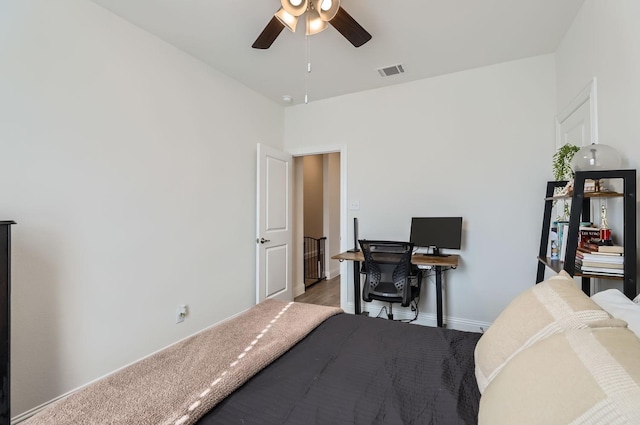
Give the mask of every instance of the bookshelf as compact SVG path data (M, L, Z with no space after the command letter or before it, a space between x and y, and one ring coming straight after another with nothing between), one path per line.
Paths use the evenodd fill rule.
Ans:
M572 276L578 276L582 278L582 291L591 296L591 278L623 280L623 292L628 298L632 298L637 294L636 219L636 169L630 169L618 170L580 171L575 173L573 193L565 196L554 196L555 188L566 186L567 181L547 181L543 219L537 270L536 283L543 281L545 269L549 268L557 272L564 270ZM623 198L623 243L625 260L623 268L624 272L622 276L606 276L576 272L575 264L580 222L586 222L591 221L590 213L591 201L599 198ZM562 199L571 199L571 204L567 240L567 244L565 257L568 261L553 260L547 256L547 249L549 241L552 209L555 201ZM618 179L622 180L623 186L622 192L584 192L585 181L589 179L599 180Z

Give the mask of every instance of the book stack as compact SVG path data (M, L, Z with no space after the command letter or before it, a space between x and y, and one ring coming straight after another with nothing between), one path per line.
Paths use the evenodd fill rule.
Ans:
M590 243L591 241L600 237L600 229L594 226L590 223L585 223L584 225L580 224L579 230L578 247L584 248L586 244Z
M586 179L585 181L584 188L584 192L595 192L596 190L596 185L595 180L591 179Z
M624 252L622 246L614 245L599 245L591 243L587 243L582 247L578 247L576 255L576 269L585 274L589 274L607 276L616 276L623 277L624 273Z
M565 260L568 236L569 221L556 221L552 224L550 236L550 242L555 241L558 253L558 257L554 258L552 252L549 256L553 259L559 259L564 262ZM600 233L600 229L589 222L580 223L578 241L578 247L583 247L588 243L595 240L599 240Z
M585 180L584 191L585 193L594 192L605 192L610 190L604 185L604 181L602 180L587 179Z

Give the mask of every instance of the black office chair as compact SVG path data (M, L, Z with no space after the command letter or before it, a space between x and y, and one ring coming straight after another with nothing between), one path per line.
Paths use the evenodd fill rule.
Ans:
M358 240L364 256L363 270L366 276L362 294L363 300L369 303L373 300L383 301L389 303L388 319L393 320L393 312L392 307L393 303L399 303L406 308L409 304L420 295L421 271L411 265L411 257L414 243L409 242L362 240Z

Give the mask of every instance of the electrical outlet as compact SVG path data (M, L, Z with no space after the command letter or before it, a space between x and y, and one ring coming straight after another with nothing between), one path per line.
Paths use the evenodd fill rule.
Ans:
M179 305L176 311L176 323L179 323L183 322L187 314L187 306L185 305Z

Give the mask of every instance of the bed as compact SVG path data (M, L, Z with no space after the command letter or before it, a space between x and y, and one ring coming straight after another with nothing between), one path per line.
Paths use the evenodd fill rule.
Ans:
M480 334L420 326L347 314L339 314L328 319L290 350L233 393L200 420L199 424L363 424L476 424L480 396L474 377L473 351Z
M168 425L283 424L402 424L557 425L566 424L640 424L640 333L640 305L626 298L587 297L565 271L520 293L501 313L484 334L428 327L347 314L336 308L268 300L227 321L214 326L73 393L24 422L28 425L57 424L164 424Z
M27 421L28 425L86 423L205 425L220 424L476 424L480 397L474 374L473 350L481 334L415 325L343 313L340 309L315 305L267 300L236 317L213 327L114 374L75 393Z

